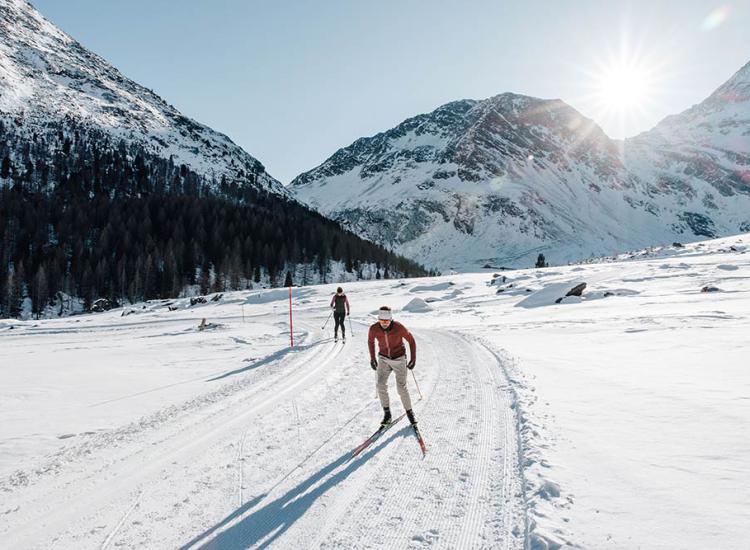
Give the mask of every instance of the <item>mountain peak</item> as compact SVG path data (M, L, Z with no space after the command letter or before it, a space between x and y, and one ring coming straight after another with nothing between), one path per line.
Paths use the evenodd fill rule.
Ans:
M651 148L656 144L662 147L672 144L687 145L720 151L732 151L750 156L750 140L748 140L747 129L750 124L750 63L747 63L703 101L678 114L667 116L652 129L627 141L631 143Z
M530 265L540 252L556 263L663 242L747 231L750 226L748 215L750 174L743 168L750 165L747 134L750 114L745 100L750 89L749 63L699 106L669 118L649 133L616 145L597 124L560 99L544 99L508 92L479 101L465 100L447 104L429 113L410 118L396 127L341 149L317 168L297 177L290 186L296 196L358 233L426 263L443 267L487 265Z
M715 91L709 98L709 101L712 98L729 103L735 103L746 102L750 100L750 61L740 69L726 82Z
M172 157L176 164L184 164L211 180L219 181L224 177L233 181L288 196L284 187L267 173L261 163L223 135L183 115L151 90L129 79L99 56L91 52L42 16L32 5L24 0L0 0L0 98L0 115L18 118L31 128L72 121L109 132L115 139L138 144L153 153L166 158Z

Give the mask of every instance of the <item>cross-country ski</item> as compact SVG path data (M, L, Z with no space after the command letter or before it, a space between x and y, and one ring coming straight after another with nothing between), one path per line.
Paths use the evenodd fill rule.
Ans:
M405 413L402 415L397 417L386 424L382 424L374 433L352 451L351 458L354 459L362 452L379 438L388 430L406 416Z
M423 439L420 430L416 424L412 424L411 426L418 443L423 456L426 455L427 450Z

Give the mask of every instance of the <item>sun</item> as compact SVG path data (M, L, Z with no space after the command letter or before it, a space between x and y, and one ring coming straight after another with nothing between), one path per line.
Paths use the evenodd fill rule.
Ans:
M661 110L665 88L665 77L671 64L667 58L658 57L652 52L644 52L642 48L631 48L623 47L620 51L605 53L589 64L587 68L579 69L582 73L581 89L583 93L579 98L596 122L602 126L607 134L619 139L632 135L644 129L647 124L653 124L656 114Z
M640 67L634 63L627 63L619 62L603 69L597 80L595 94L598 102L604 109L613 113L627 114L635 110L641 110L650 101L653 91L648 72L644 67Z

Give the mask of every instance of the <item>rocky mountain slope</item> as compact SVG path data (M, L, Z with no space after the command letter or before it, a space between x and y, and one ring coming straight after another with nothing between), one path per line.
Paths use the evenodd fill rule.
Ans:
M625 147L625 161L628 169L637 177L648 184L648 193L655 198L674 195L677 210L683 210L680 216L688 225L693 234L700 237L712 237L750 231L750 205L747 198L750 193L750 63L748 63L704 101L680 114L667 117L653 129L627 141Z
M71 123L106 132L116 142L120 140L142 147L146 153L173 160L176 165L183 165L218 185L222 177L263 190L286 196L284 187L266 172L262 164L225 136L183 115L152 91L127 78L102 58L91 52L47 20L26 0L0 0L0 116L24 128L30 137L53 126L63 131Z
M353 230L432 266L465 268L484 264L529 265L541 251L552 262L559 263L659 243L730 234L750 229L750 193L747 85L747 66L706 101L677 117L670 117L651 132L624 143L612 140L594 123L560 100L546 100L506 93L481 101L466 100L449 103L431 112L407 120L391 130L359 140L337 152L318 167L295 178L289 188L299 198Z
M292 198L283 186L266 172L262 164L225 136L186 117L149 90L132 81L43 18L33 6L22 0L0 0L0 317L48 317L146 300L246 288L374 278L428 274L422 267L357 236Z

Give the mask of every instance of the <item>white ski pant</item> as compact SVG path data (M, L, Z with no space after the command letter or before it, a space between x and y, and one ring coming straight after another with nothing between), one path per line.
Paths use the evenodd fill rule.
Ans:
M397 391L400 397L405 410L411 410L411 401L407 386L407 358L406 354L397 359L391 359L378 355L378 364L376 372L377 376L377 390L382 408L389 407L388 379L392 371L395 373Z

